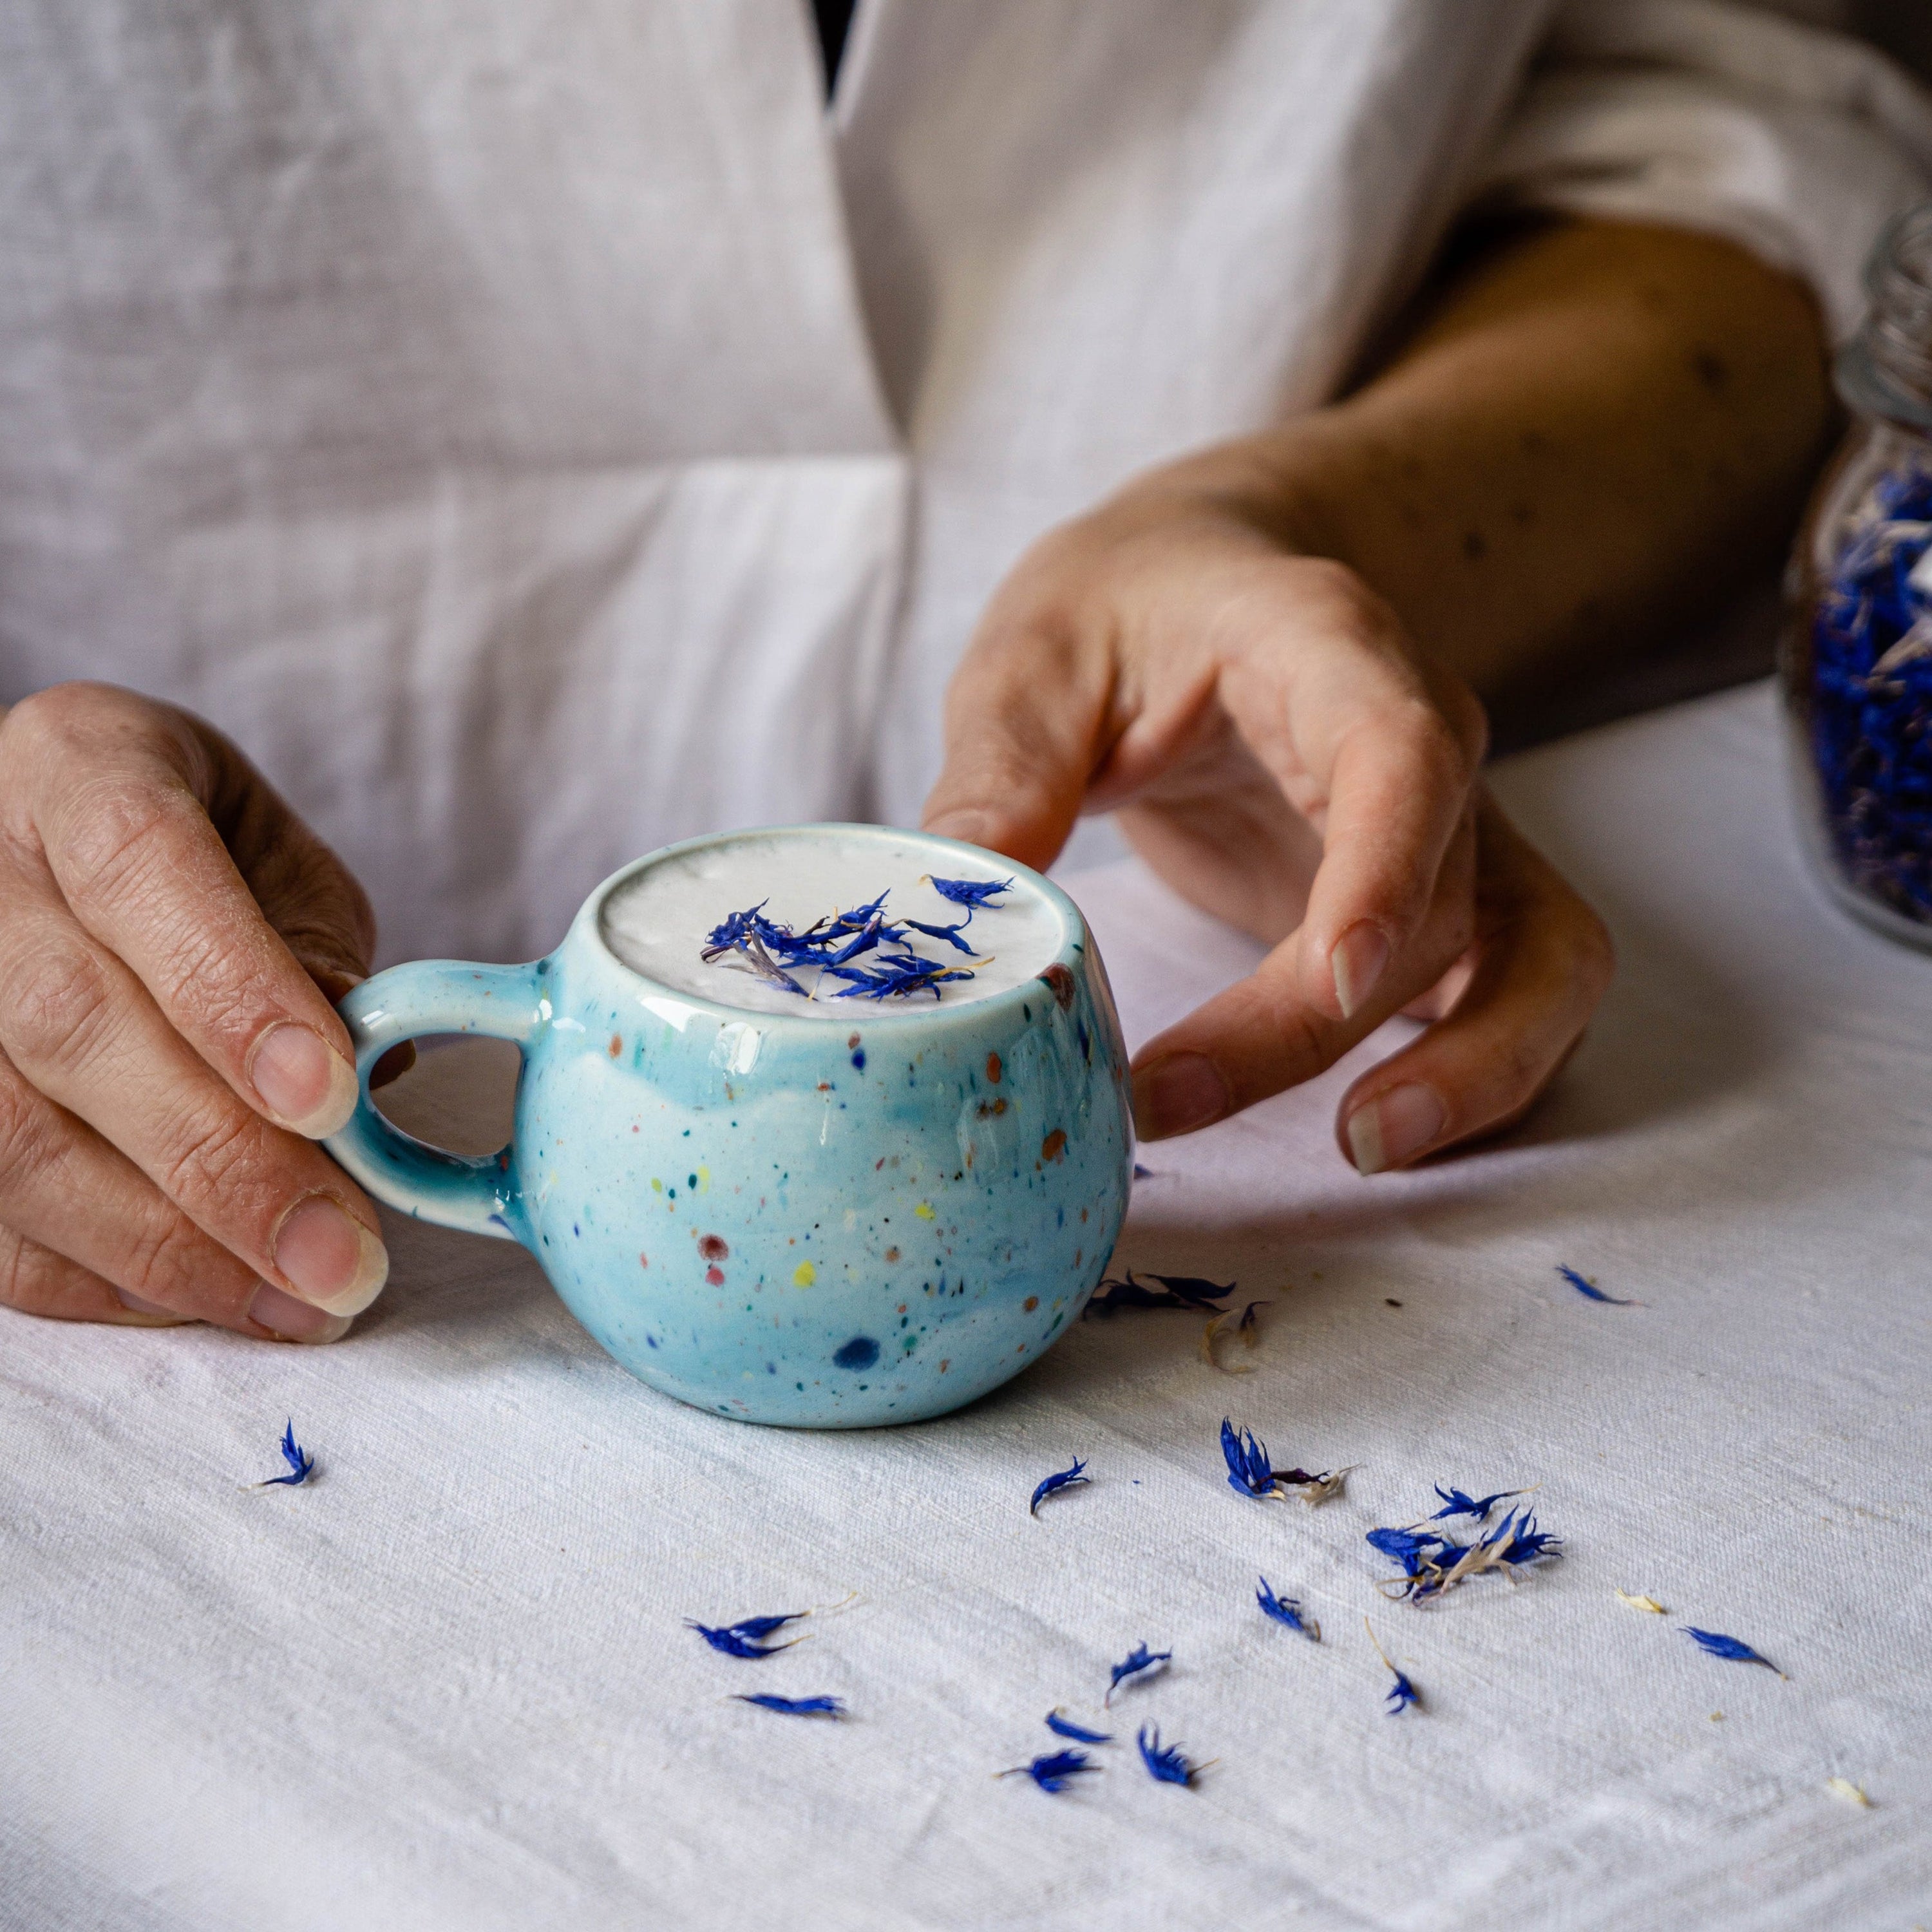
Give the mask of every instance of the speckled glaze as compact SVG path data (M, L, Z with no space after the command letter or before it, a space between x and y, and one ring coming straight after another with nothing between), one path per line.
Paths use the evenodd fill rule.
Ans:
M970 1401L1034 1361L1078 1315L1107 1262L1126 1207L1132 1152L1126 1054L1105 972L1078 909L1046 879L1012 867L1060 911L1066 937L1053 964L1017 988L952 1006L887 1008L854 1000L849 1024L748 1012L664 988L618 961L599 931L604 896L665 853L628 866L592 893L556 952L527 967L420 962L379 974L342 1001L364 1084L358 1111L329 1150L374 1196L422 1220L522 1242L593 1337L638 1378L682 1400L739 1420L814 1428L870 1426L933 1417ZM392 1127L368 1102L368 1072L388 1046L426 1032L472 1032L514 1040L524 1053L512 1142L494 1158L467 1160L425 1147ZM935 873L969 848L932 838ZM869 827L799 827L794 836L867 836Z

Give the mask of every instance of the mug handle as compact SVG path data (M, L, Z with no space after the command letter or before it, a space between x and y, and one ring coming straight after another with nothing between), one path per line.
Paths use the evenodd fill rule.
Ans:
M469 1158L435 1148L399 1130L380 1114L371 1102L368 1081L374 1064L390 1047L426 1033L461 1033L509 1040L523 1048L550 1015L542 973L548 962L508 967L426 960L392 967L351 990L338 1005L353 1044L361 1090L355 1112L343 1129L323 1142L331 1154L370 1195L416 1219L462 1231L510 1240L520 1240L520 1192L514 1176L514 1142L491 1156Z

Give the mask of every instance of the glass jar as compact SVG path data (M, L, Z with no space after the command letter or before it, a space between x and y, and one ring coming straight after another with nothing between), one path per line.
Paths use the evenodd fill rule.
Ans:
M1837 358L1835 381L1853 421L1808 512L1790 567L1780 673L1801 829L1817 874L1834 898L1860 920L1896 938L1932 950L1932 206L1898 217L1882 235L1866 271L1870 310L1861 331Z

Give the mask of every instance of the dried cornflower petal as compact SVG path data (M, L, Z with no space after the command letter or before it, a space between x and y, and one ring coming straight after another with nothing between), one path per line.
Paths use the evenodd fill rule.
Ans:
M1537 1529L1532 1511L1509 1512L1494 1531L1474 1544L1463 1545L1423 1529L1380 1528L1367 1533L1366 1541L1402 1565L1403 1575L1378 1585L1384 1594L1418 1604L1436 1598L1473 1576L1498 1570L1514 1580L1520 1568L1562 1553L1560 1538Z
M1496 1492L1480 1498L1473 1498L1454 1486L1446 1489L1438 1484L1435 1486L1435 1493L1445 1505L1426 1520L1436 1521L1466 1514L1480 1522L1486 1521L1491 1510L1499 1502L1530 1492L1526 1489Z
M1141 1757L1150 1775L1157 1780L1188 1786L1206 1766L1192 1763L1179 1747L1162 1747L1157 1726L1142 1726L1136 1739Z
M770 1694L734 1694L734 1699L776 1713L795 1716L842 1718L848 1714L845 1705L836 1696L823 1696L794 1699Z
M981 881L945 879L926 874L921 883L930 883L940 896L951 902L976 909L990 905L994 900L1013 888L1014 880L1010 878L1003 881Z
M1447 1546L1447 1539L1432 1532L1418 1528L1386 1527L1375 1528L1366 1533L1365 1540L1379 1552L1402 1565L1406 1575L1414 1576L1432 1562L1431 1550Z
M1057 1735L1084 1744L1100 1744L1112 1742L1112 1735L1085 1729L1065 1716L1062 1710L1057 1707L1045 1719L1046 1726Z
M1228 1470L1228 1483L1237 1492L1256 1499L1280 1498L1294 1490L1311 1505L1321 1503L1340 1492L1354 1466L1313 1474L1298 1467L1282 1471L1274 1468L1266 1447L1247 1430L1236 1430L1229 1419L1224 1418L1219 1439Z
M1034 1757L1028 1763L995 1774L1001 1778L1019 1774L1028 1775L1041 1790L1054 1793L1067 1789L1078 1774L1098 1772L1102 1768L1090 1761L1087 1754L1078 1750L1068 1750Z
M1320 1640L1319 1625L1313 1618L1304 1615L1298 1600L1282 1598L1276 1594L1264 1574L1261 1578L1256 1599L1264 1613L1274 1621L1318 1643Z
M812 1613L808 1612L764 1616L745 1619L728 1627L707 1627L693 1619L686 1618L686 1627L697 1632L710 1646L722 1653L740 1658L753 1659L771 1656L802 1640L794 1639L784 1644L766 1645L760 1641L790 1622L800 1620Z
M314 1468L314 1459L302 1449L293 1438L292 1418L287 1419L284 1434L278 1446L285 1463L288 1466L288 1473L265 1480L254 1486L298 1486L307 1481Z
M959 935L982 899L970 901L966 919L950 927L886 918L881 910L888 894L884 892L871 902L817 921L800 932L765 916L762 902L743 911L731 913L710 932L700 956L707 963L723 963L752 972L805 998L815 998L826 976L847 982L834 998L881 1000L931 992L938 1000L942 982L974 976L970 970L928 958L914 949L905 935L912 929L942 940L970 958L980 957ZM808 988L792 976L801 968L817 972L818 978ZM865 955L872 955L870 964L850 963Z
M1258 1500L1280 1496L1284 1492L1273 1468L1268 1449L1246 1428L1237 1432L1230 1418L1223 1418L1220 1439L1228 1472L1227 1481L1237 1492Z
M1216 1344L1226 1324L1236 1318L1232 1308L1214 1314L1205 1324L1199 1342L1199 1352L1208 1365L1228 1374L1253 1372L1254 1365L1251 1364L1237 1364L1231 1367L1220 1360L1216 1352ZM1258 1346L1258 1336L1256 1311L1263 1304L1258 1300L1250 1302L1239 1318L1236 1329L1245 1347L1251 1350Z
M1162 1310L1196 1309L1214 1312L1218 1303L1234 1291L1237 1283L1220 1285L1198 1278L1148 1274L1145 1279L1161 1284L1158 1289L1148 1288L1130 1269L1124 1280L1103 1280L1084 1311L1088 1316L1109 1314L1121 1309Z
M1610 1295L1588 1281L1576 1270L1567 1266L1559 1265L1556 1270L1574 1288L1588 1298L1601 1304L1619 1306L1641 1305L1632 1300Z
M1826 1789L1833 1795L1845 1802L1864 1808L1870 1808L1871 1801L1862 1789L1843 1776L1834 1776L1826 1781Z
M1364 1624L1378 1655L1391 1673L1394 1681L1387 1695L1389 1714L1398 1714L1412 1706L1420 1708L1421 1702L1420 1694L1408 1677L1394 1664L1376 1636L1366 1616Z
M1045 1498L1067 1487L1088 1484L1091 1480L1083 1473L1086 1466L1084 1461L1077 1458L1068 1469L1048 1475L1038 1484L1032 1493L1029 1513L1036 1516L1040 1504Z
M1150 1671L1171 1660L1172 1652L1151 1653L1143 1640L1124 1660L1112 1667L1110 1684L1103 1702L1110 1706L1112 1696L1124 1682Z
M1287 1472L1282 1479L1294 1485L1298 1498L1310 1507L1318 1506L1342 1491L1347 1476L1358 1466L1346 1466L1340 1468L1311 1476L1299 1471Z
M1665 1607L1648 1595L1629 1593L1618 1588L1614 1593L1619 1600L1631 1608L1652 1614L1667 1615Z
M1686 1626L1684 1631L1707 1653L1723 1659L1759 1664L1772 1670L1783 1679L1786 1676L1768 1659L1742 1640L1724 1634Z

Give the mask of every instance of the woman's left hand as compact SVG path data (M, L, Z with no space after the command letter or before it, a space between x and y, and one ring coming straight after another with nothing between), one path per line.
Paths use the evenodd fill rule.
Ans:
M1257 970L1146 1045L1135 1061L1136 1122L1148 1140L1196 1130L1320 1072L1392 1015L1405 1010L1432 1022L1418 1037L1354 1082L1341 1104L1337 1137L1362 1173L1398 1167L1509 1124L1529 1108L1574 1048L1611 977L1612 947L1597 915L1515 830L1478 782L1486 725L1474 695L1416 649L1391 608L1350 569L1301 550L1251 502L1225 458L1176 466L1046 536L1021 560L990 605L948 694L946 766L926 806L926 826L1045 867L1083 812L1108 811L1154 871L1192 902L1272 945Z

